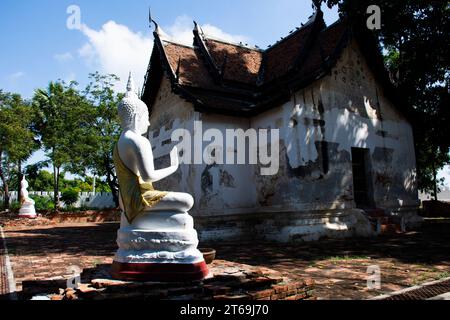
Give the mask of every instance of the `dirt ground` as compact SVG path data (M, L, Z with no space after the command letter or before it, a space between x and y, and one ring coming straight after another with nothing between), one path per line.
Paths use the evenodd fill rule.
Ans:
M269 268L279 271L285 276L293 279L312 278L316 282L314 294L318 299L364 299L368 298L432 280L450 277L450 219L434 219L426 221L421 229L401 234L382 235L374 238L326 239L315 242L284 244L260 242L245 243L241 242L229 242L201 243L201 247L211 247L217 250L215 266L226 265L228 261ZM72 276L71 265L82 269L94 267L98 264L111 264L116 248L116 232L119 226L118 222L96 223L89 222L77 223L70 222L45 224L31 223L4 223L4 232L17 288L21 291L21 283L25 280L38 280L61 279ZM378 266L381 272L381 290L371 290L367 288L368 266Z

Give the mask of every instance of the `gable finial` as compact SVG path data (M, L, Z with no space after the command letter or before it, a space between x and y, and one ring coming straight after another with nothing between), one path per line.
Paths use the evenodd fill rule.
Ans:
M153 23L154 24L155 32L159 33L159 26L156 21L152 18L151 9L149 6L149 28L151 28L151 24Z
M194 20L193 22L194 24L194 31L195 31L199 34L203 36L204 36L204 34L203 30L199 24Z

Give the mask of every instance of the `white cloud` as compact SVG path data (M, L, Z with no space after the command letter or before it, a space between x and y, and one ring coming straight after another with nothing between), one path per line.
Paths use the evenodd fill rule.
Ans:
M121 83L117 89L122 92L125 88L125 85L129 71L133 72L136 83L140 87L142 86L144 77L151 53L153 42L151 38L134 32L127 27L119 24L113 21L109 21L103 25L100 30L94 30L85 25L82 26L81 30L88 39L88 42L83 47L79 49L79 55L86 60L90 67L94 68L103 73L113 73L120 77Z
M72 60L73 58L72 54L70 52L66 52L66 53L59 54L55 54L54 57L55 60L62 63L62 62L66 62Z
M113 73L120 77L121 82L116 89L123 92L129 71L133 73L137 86L141 89L148 65L153 44L153 40L151 36L146 36L139 32L134 32L124 25L119 24L114 21L109 21L102 26L100 30L94 30L83 24L80 31L86 36L87 41L78 51L79 54L91 68L99 71L103 73ZM172 25L164 28L165 34L170 40L188 45L192 45L193 39L193 20L189 17L185 15L176 18ZM214 37L233 42L245 42L249 39L244 36L227 34L220 29L210 24L205 24L202 28L206 34Z
M17 71L19 72L14 73L9 76L11 80L13 80L14 81L19 79L25 76L25 73L21 71Z
M64 81L68 83L70 83L72 81L76 81L76 73L72 72L70 73L65 77Z
M193 41L193 22L192 18L186 15L183 15L176 18L174 23L170 26L162 28L165 32L166 30L171 41L188 45L192 45ZM248 42L249 38L245 36L241 35L232 35L227 33L223 31L219 28L210 24L206 24L201 26L201 27L205 34L215 38L221 39L228 42Z

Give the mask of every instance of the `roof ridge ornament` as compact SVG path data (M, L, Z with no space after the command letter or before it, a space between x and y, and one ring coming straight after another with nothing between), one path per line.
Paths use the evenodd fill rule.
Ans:
M154 32L157 32L155 33L160 34L160 28L158 24L152 17L151 11L151 7L149 7L149 28L151 28L151 25L153 22L154 26L154 30L155 28Z
M196 31L200 34L198 35L201 35L203 39L205 38L205 34L203 30L199 24L194 20L193 22L194 24L194 31Z

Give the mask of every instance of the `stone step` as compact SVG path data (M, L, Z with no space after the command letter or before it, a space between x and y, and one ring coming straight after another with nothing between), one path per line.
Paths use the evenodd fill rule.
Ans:
M375 208L373 209L365 209L364 211L366 215L372 223L373 228L381 234L398 233L403 231L401 220L397 217L390 216L386 214L385 210L380 208Z

